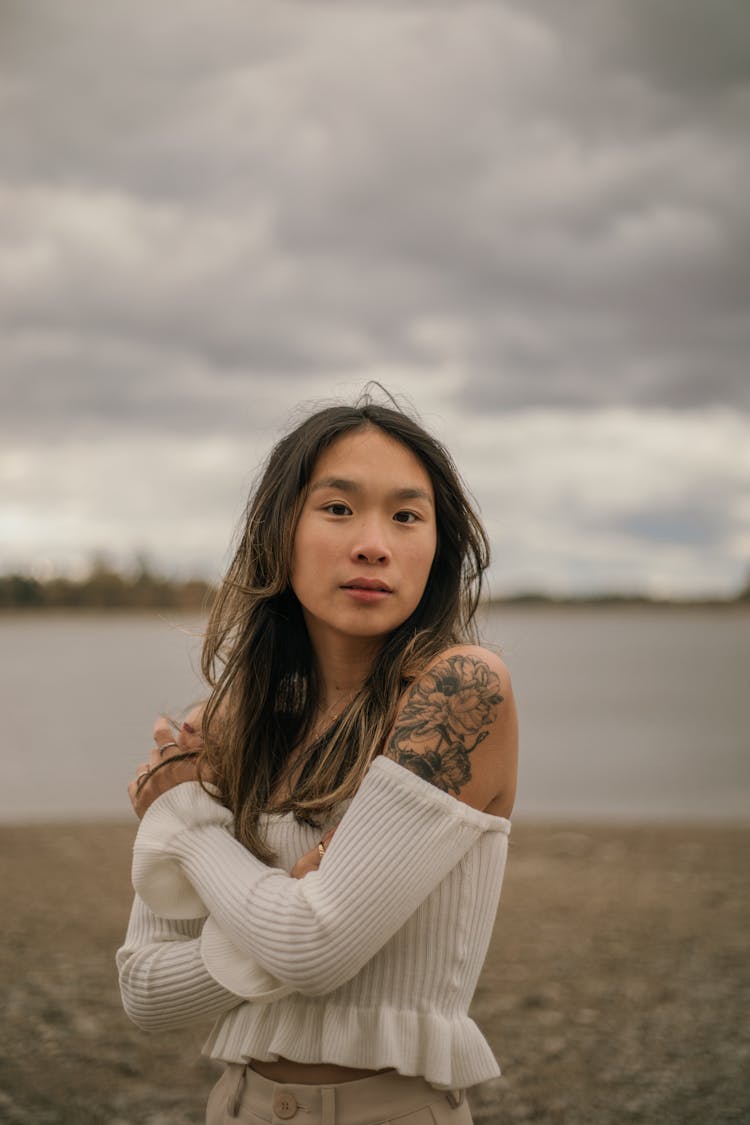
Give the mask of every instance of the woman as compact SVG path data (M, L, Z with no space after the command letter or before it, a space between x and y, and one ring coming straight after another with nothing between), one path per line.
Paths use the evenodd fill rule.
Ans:
M517 728L509 675L499 657L471 642L482 574L488 562L487 540L445 449L407 415L366 399L354 407L330 407L312 415L276 445L247 511L242 536L210 617L202 667L213 690L200 723L188 723L175 742L163 721L154 728L156 747L129 790L141 823L134 851L135 903L118 963L124 1006L137 1024L156 1031L211 1015L217 1020L203 1051L228 1065L209 1098L206 1122L303 1120L309 1125L364 1125L398 1119L401 1125L472 1121L463 1088L500 1073L490 1048L467 1013L491 935L503 874L516 780Z

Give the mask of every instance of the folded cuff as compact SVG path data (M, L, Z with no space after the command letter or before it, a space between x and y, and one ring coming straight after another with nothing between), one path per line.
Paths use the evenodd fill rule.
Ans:
M215 787L209 785L210 793L198 781L181 783L159 796L147 810L141 822L134 845L132 865L132 879L135 890L155 913L166 919L192 919L206 917L209 911L185 874L179 860L171 852L177 837L185 831L211 826L232 830L233 816L211 793L219 793Z
M295 991L291 985L284 984L261 967L247 951L238 948L223 932L213 918L209 915L203 928L200 948L203 962L210 975L221 985L239 997L261 1003L272 1003Z

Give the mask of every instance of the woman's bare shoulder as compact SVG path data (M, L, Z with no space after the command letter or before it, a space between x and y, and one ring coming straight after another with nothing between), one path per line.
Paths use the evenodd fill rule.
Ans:
M426 673L435 668L447 667L457 674L462 682L469 682L474 674L479 674L480 678L492 673L497 677L501 689L511 690L511 681L510 672L506 664L496 652L479 644L463 643L448 647L433 657L425 668Z
M516 785L518 736L516 712L509 670L503 660L489 649L473 644L459 644L447 648L432 658L426 668L409 686L402 697L394 726L384 751L386 755L438 787L476 808L507 816L512 808Z

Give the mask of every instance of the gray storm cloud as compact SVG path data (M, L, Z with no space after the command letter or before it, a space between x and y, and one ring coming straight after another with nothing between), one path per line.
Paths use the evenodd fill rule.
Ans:
M467 476L510 443L516 480L536 479L533 458L581 489L585 475L566 468L578 417L591 416L606 434L618 410L628 419L620 465L653 461L642 445L655 429L685 445L666 509L643 479L626 512L608 517L606 495L591 519L566 508L581 554L599 560L589 581L728 590L740 580L750 551L750 514L741 499L747 484L749 210L742 187L750 172L745 134L750 86L745 53L750 17L744 5L613 0L484 4L180 4L73 2L51 8L35 1L5 4L0 50L4 155L0 186L0 274L4 367L0 383L1 565L44 553L64 565L76 541L93 548L106 529L122 553L145 545L169 561L153 530L167 509L175 551L210 568L213 557L186 528L191 498L226 496L225 522L235 501L235 490L298 400L354 392L373 376L409 394L451 445L468 448ZM499 583L521 584L524 572L564 586L576 568L535 545L540 500L480 476L483 508L498 534ZM168 485L108 501L86 484L106 441L108 451L142 449L144 480L160 473ZM733 461L698 457L690 445L701 432L738 444ZM531 443L542 416L562 464L551 465ZM601 478L606 452L587 429L588 477ZM701 488L687 493L693 461L700 464ZM63 534L44 504L69 513ZM50 462L51 448L72 467L62 475ZM224 439L222 470L207 452ZM511 432L530 435L522 447L509 442ZM599 552L607 527L615 538Z

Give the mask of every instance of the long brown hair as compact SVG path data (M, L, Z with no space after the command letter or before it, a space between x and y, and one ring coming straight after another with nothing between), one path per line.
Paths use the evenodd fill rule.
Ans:
M437 652L455 642L476 639L474 620L489 554L487 537L447 450L414 419L395 406L379 405L367 393L353 406L336 405L317 410L277 443L269 455L259 483L248 502L235 553L212 607L203 649L202 670L212 690L204 717L205 757L227 806L233 811L236 837L260 859L269 864L277 860L259 830L259 821L294 749L301 746L302 771L292 796L275 809L292 813L301 821L315 825L341 801L354 795L374 756L381 752L405 687ZM430 476L435 496L437 547L424 593L416 609L385 641L363 686L328 732L305 747L313 727L320 689L313 653L300 605L289 583L295 529L318 456L342 435L374 426L402 444L418 458Z

